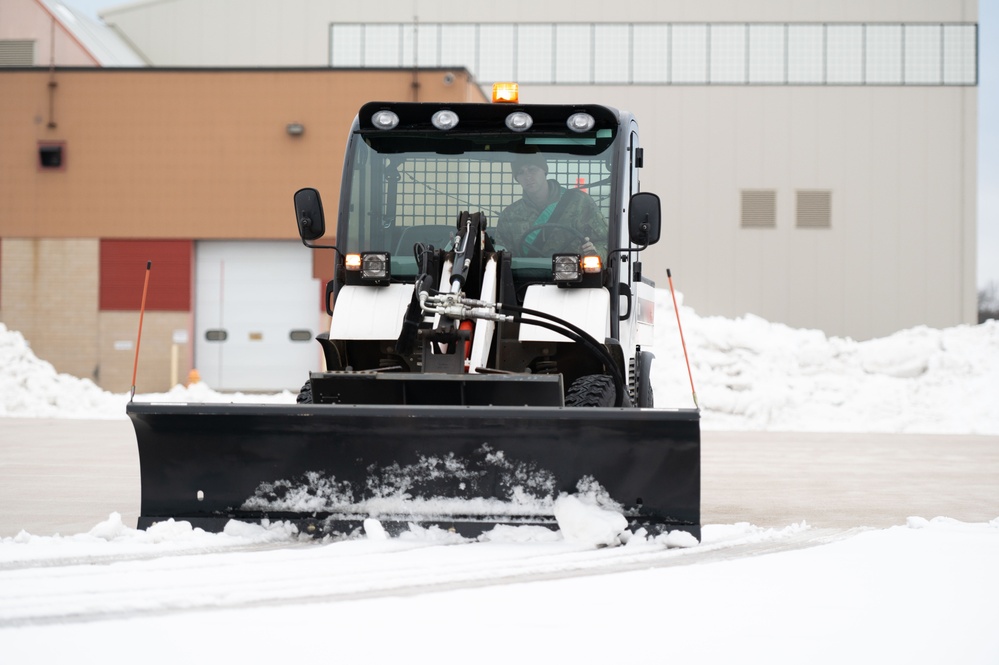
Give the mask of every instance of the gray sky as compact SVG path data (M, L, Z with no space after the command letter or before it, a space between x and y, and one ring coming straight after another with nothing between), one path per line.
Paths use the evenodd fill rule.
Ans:
M980 289L993 281L999 287L999 3L992 0L979 0L979 35L978 138L978 228L977 283ZM97 11L129 3L110 0L61 0L66 4L89 14L97 21Z

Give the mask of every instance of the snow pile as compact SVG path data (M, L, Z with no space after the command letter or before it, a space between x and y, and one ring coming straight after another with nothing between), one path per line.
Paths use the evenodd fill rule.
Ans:
M20 332L10 330L0 322L0 416L60 418L112 419L125 417L125 406L129 398L129 393L112 393L104 391L91 381L56 371L51 363L37 358ZM166 393L147 394L135 397L141 401L230 403L242 402L294 403L296 396L287 391L271 395L248 395L240 393L218 393L203 383L196 383L186 387L178 385Z
M595 546L612 546L620 543L620 536L627 526L627 520L620 512L605 509L593 503L588 503L573 495L562 495L555 502L554 513L563 537L568 541Z
M737 430L999 434L999 322L991 321L975 326L962 326L941 330L917 327L884 338L860 342L848 338L828 337L820 331L795 329L750 315L733 320L719 317L700 317L678 297L682 324L704 429ZM691 390L669 292L661 290L657 295L655 362L653 366L653 385L657 406L692 405Z
M89 380L57 372L51 364L37 358L24 338L19 332L9 330L0 322L0 416L26 416L71 418L122 417L127 397L105 392Z
M78 559L114 557L159 556L166 554L211 552L251 546L314 541L310 536L300 536L294 525L284 522L254 524L232 521L227 523L222 533L213 533L192 527L190 522L170 519L143 530L128 527L123 522L120 513L114 512L108 518L85 533L62 536L34 535L22 530L16 536L0 538L0 566L21 561L60 561L69 558Z
M796 329L749 315L735 319L698 316L677 293L684 333L704 429L741 430L999 434L999 345L999 321L939 330L919 326L884 338L862 342L826 335L820 331ZM0 324L0 415L28 417L123 418L128 395L104 393L90 381L56 373L50 364L36 358L22 336ZM693 406L693 402L670 293L659 289L657 296L655 355L653 385L657 407ZM166 393L137 395L136 401L189 402L251 402L294 403L295 396L287 391L274 395L247 395L216 392L201 382L188 387L178 386Z

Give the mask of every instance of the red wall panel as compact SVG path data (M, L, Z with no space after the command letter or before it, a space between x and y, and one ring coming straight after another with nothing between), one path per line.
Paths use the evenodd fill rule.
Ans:
M193 240L124 240L102 239L100 247L100 295L99 306L101 311L114 310L134 311L140 309L147 262L152 262L145 308L150 311L191 311L191 293Z

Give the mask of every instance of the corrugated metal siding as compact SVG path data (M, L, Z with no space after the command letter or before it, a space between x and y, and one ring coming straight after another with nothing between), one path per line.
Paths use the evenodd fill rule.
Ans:
M102 239L100 246L100 292L99 307L101 311L118 310L136 310L140 308L147 261L152 261L146 305L148 311L191 311L191 290L193 241L187 240L124 240Z

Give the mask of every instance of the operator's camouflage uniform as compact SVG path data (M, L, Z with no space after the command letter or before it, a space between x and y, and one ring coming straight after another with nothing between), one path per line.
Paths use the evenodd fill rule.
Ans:
M608 226L592 199L586 193L580 192L571 196L553 224L571 227L590 240L602 256L607 257ZM524 197L507 207L500 215L493 234L495 243L512 252L515 257L525 254L520 240L530 230L545 211L533 204L528 198ZM528 244L542 252L579 252L582 239L564 231L554 231ZM559 201L566 194L567 190L554 180L548 180L549 190L558 192Z

